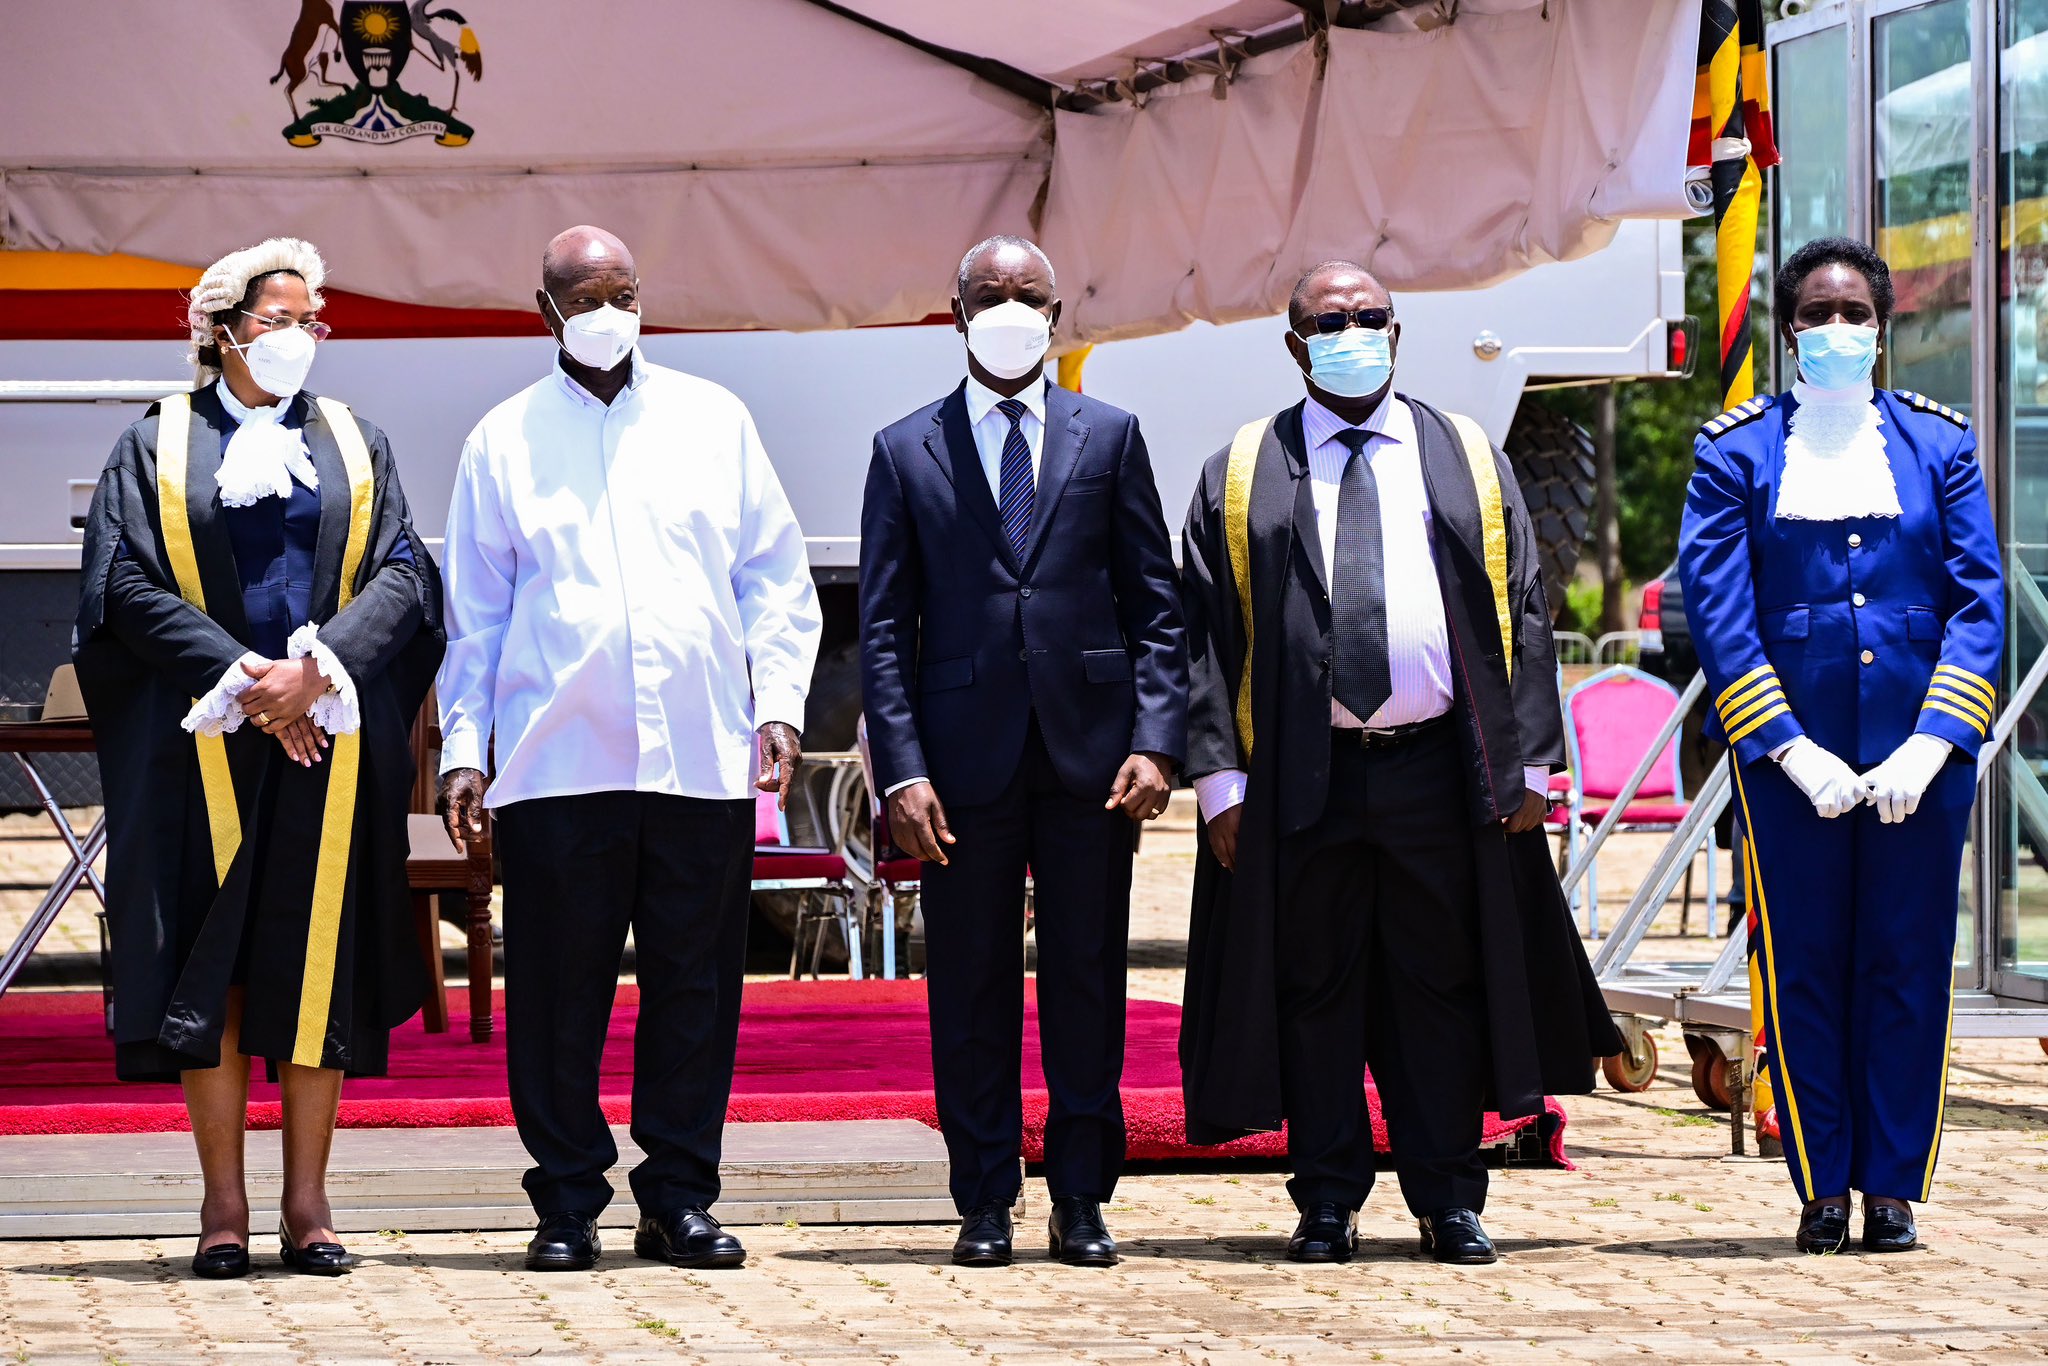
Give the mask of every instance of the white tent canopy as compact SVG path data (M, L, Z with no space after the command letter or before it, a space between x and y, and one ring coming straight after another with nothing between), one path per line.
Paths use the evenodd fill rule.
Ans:
M1471 287L1601 247L1621 217L1682 217L1700 0L1370 0L1324 28L1319 0L593 0L300 0L212 0L205 6L135 6L131 0L65 0L12 12L0 54L0 230L7 248L128 253L196 265L263 235L302 234L322 246L334 286L381 297L453 307L530 307L541 245L561 227L588 220L614 229L636 250L651 323L698 328L818 328L910 322L944 310L959 252L994 231L1037 236L1058 267L1070 341L1129 335L1276 312L1302 265L1337 254L1366 260L1392 288Z

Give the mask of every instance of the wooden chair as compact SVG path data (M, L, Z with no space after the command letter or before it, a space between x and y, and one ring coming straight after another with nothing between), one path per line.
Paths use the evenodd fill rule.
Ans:
M446 1032L449 1022L436 904L442 892L464 892L467 903L467 946L471 1039L485 1043L493 1033L494 960L490 903L493 885L490 820L486 812L483 834L458 847L449 837L441 817L435 813L440 735L436 698L431 690L412 731L416 776L408 822L409 850L407 873L418 940L432 987L422 1015L427 1032Z

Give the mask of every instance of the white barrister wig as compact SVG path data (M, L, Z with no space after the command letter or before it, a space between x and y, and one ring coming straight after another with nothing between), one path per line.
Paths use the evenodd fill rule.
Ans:
M320 291L325 275L324 261L313 244L297 238L273 238L226 255L208 268L189 295L188 318L191 349L186 358L206 373L211 369L199 362L198 353L212 341L213 314L237 307L254 278L277 271L292 271L303 278L316 308L322 306Z

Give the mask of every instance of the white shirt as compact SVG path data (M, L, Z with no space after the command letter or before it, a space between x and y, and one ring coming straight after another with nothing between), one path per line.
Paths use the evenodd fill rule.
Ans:
M1332 725L1341 728L1391 729L1447 714L1453 700L1448 634L1433 551L1433 516L1426 493L1412 411L1405 402L1391 396L1360 427L1372 436L1361 453L1370 463L1378 495L1383 554L1387 639L1392 689L1387 701L1364 723L1333 698ZM1338 508L1343 474L1352 452L1337 436L1353 426L1311 397L1305 404L1303 419L1316 524L1327 583L1336 559Z
M1372 435L1361 454L1371 462L1378 498L1382 540L1391 694L1364 723L1333 697L1330 722L1335 728L1379 730L1414 724L1447 714L1454 703L1448 631L1434 559L1433 524L1413 415L1406 402L1390 395L1363 424L1350 424L1310 396L1304 405L1303 422L1319 547L1327 582L1336 556L1338 508L1343 473L1352 451L1337 435L1356 426ZM1244 801L1247 779L1241 770L1222 770L1192 780L1205 819ZM1548 768L1525 768L1525 782L1533 791L1548 791Z
M448 650L438 678L443 734L442 770L483 768L494 728L497 772L485 804L598 791L630 790L725 800L753 795L755 729L773 720L800 728L822 622L802 535L748 412L736 396L709 381L646 363L636 349L629 384L607 408L560 369L490 411L466 440L451 499L444 553Z
M1011 422L995 408L1005 398L969 375L964 394L970 426L981 462L997 505L1001 505L1001 463ZM1038 377L1014 397L1025 404L1026 410L1018 422L1029 447L1034 490L1040 471L1045 420L1047 380L1042 371Z

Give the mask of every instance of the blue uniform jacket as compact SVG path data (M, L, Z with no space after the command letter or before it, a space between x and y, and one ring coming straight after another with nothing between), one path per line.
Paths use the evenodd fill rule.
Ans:
M2005 626L2001 558L1972 430L1962 414L1911 392L1875 392L1902 516L1820 521L1777 518L1775 511L1788 421L1798 405L1790 393L1754 399L1708 422L1698 434L1678 557L1686 611L1714 705L1709 731L1727 740L1746 764L1804 734L1857 768L1882 761L1913 731L1952 741L1959 757L1974 756L1992 728Z

